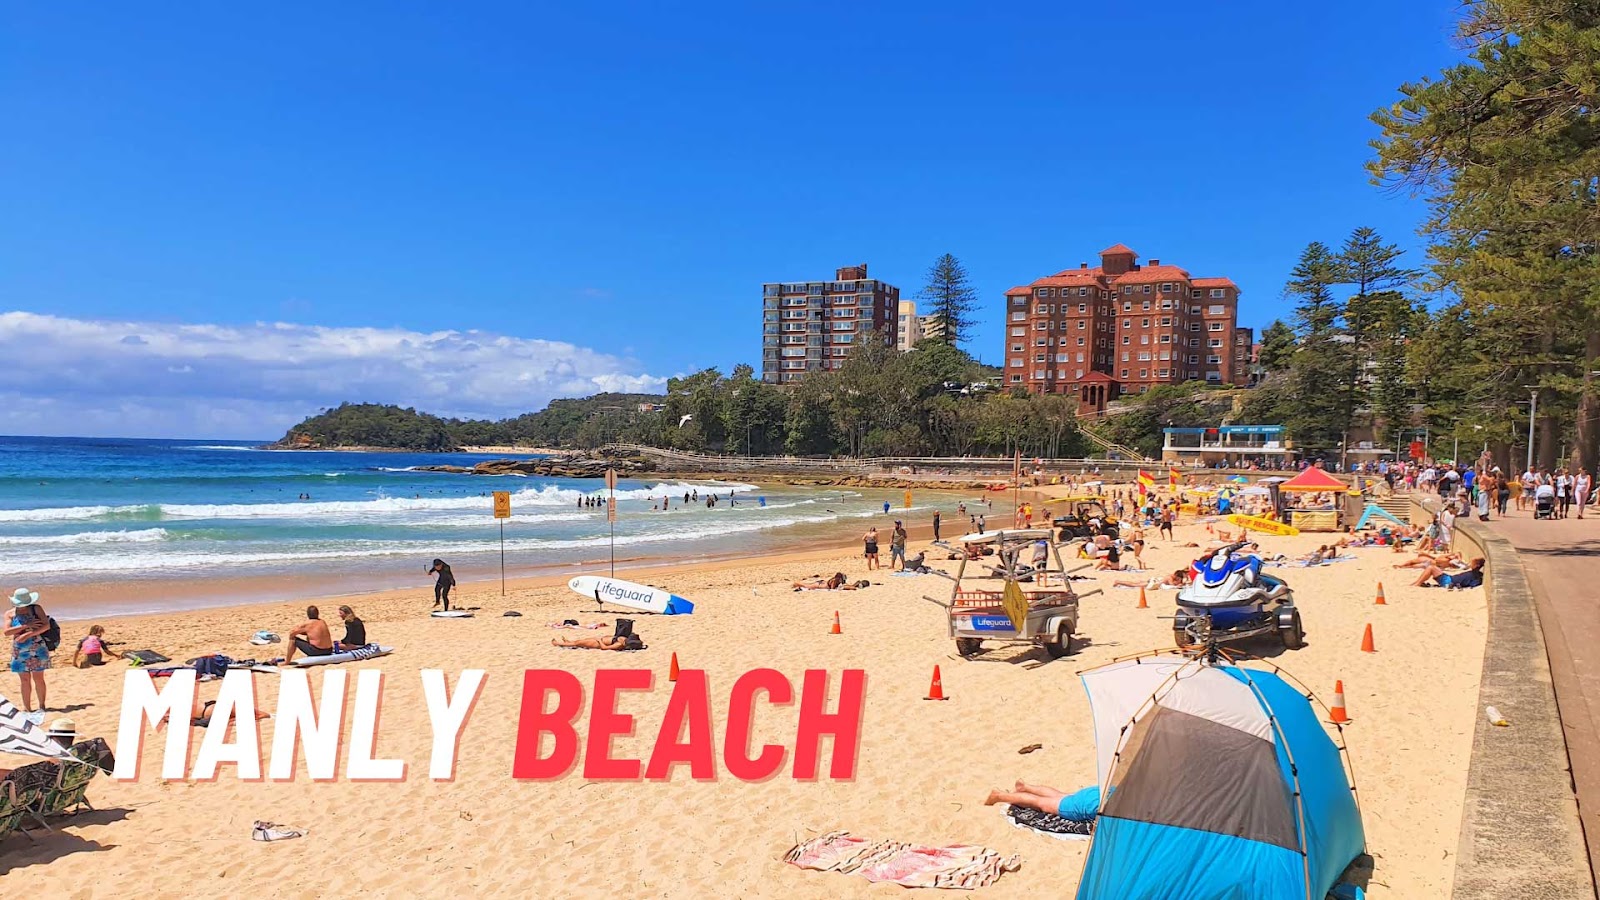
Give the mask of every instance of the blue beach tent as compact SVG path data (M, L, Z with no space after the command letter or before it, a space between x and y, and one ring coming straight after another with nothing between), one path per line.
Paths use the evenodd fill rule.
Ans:
M1102 805L1076 898L1084 900L1322 900L1364 847L1364 830L1341 754L1304 694L1275 673L1168 656L1131 659L1092 669L1081 675L1093 712Z

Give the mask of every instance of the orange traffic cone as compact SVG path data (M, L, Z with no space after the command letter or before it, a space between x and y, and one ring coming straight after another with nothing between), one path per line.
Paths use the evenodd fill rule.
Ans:
M1343 689L1342 680L1337 680L1333 699L1330 709L1330 721L1334 724L1342 725L1350 722L1351 720L1347 713Z
M1375 652L1372 627L1370 623L1367 623L1362 641L1361 651L1370 653Z
M1377 592L1376 594L1375 605L1386 605L1386 599L1382 583L1380 581L1377 585Z
M669 682L674 682L678 680L680 670L678 658L675 652L673 652L670 661L668 677Z
M829 634L837 635L842 633L840 618L838 611L836 611L834 615L833 622Z
M925 699L932 700L944 700L949 699L943 694L940 668L937 664L934 669L931 683L928 695Z
M1145 585L1141 585L1139 588L1139 600L1136 608L1141 609L1147 609L1148 607Z

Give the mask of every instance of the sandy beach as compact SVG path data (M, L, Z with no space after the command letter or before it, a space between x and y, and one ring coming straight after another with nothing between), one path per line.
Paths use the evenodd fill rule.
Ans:
M312 897L328 894L331 880L382 897L460 893L554 897L833 897L898 895L900 889L787 866L780 858L796 842L833 830L920 843L975 843L1022 857L1022 867L981 892L992 897L1065 896L1075 885L1088 844L1054 841L1012 828L998 809L981 805L986 792L1019 779L1071 790L1094 781L1093 745L1086 698L1074 673L1118 656L1171 645L1171 592L1150 594L1151 609L1136 610L1138 591L1112 589L1113 572L1074 584L1079 592L1106 589L1083 600L1077 653L1057 661L1028 647L997 648L963 661L946 635L944 611L921 597L949 598L950 580L869 572L857 553L834 546L770 558L634 571L629 576L695 600L693 617L634 617L649 650L626 654L552 648L552 620L612 621L555 579L521 581L502 599L498 584L464 584L457 603L478 608L475 619L432 620L424 590L364 595L353 601L372 640L399 648L395 655L345 667L386 672L378 753L409 763L404 783L347 783L312 783L241 783L229 767L215 783L163 782L157 777L162 741L146 740L142 779L130 784L97 777L88 794L96 810L62 822L55 834L8 838L0 848L0 893L87 898L125 889ZM1446 896L1454 867L1486 624L1485 592L1412 588L1415 571L1390 569L1401 557L1383 548L1363 548L1347 563L1277 571L1294 585L1308 634L1305 648L1283 653L1275 640L1249 644L1326 698L1342 678L1353 722L1346 730L1374 868L1368 890L1375 899ZM798 688L805 669L827 669L835 695L841 669L864 668L867 686L857 774L851 782L794 781L786 768L764 783L739 782L719 764L717 779L698 783L681 767L668 782L593 782L575 772L552 782L516 782L511 769L524 669L565 668L588 687L599 668L644 668L656 673L653 691L625 694L619 708L637 717L633 735L615 740L612 755L648 758L671 691L665 676L674 652L684 668L706 670L719 751L732 681L752 668L777 668ZM281 651L247 644L256 628L285 632L302 617L303 601L71 623L63 650L97 622L124 648L154 648L177 660L211 652L260 659ZM435 784L427 776L430 735L418 669L487 669L487 682L465 730L455 781ZM83 735L115 736L124 668L71 670L62 652L49 676L52 707L67 707ZM1143 556L1156 574L1186 565L1208 537L1199 523L1180 524L1175 542L1153 541ZM796 708L760 707L753 740L793 747ZM838 570L874 583L859 592L793 593L790 580ZM249 840L256 818L308 829L306 838L274 844ZM1328 541L1326 535L1260 539L1265 552L1298 555ZM935 664L942 666L946 703L924 701ZM257 677L267 710L276 703L273 674ZM1374 627L1378 653L1358 652L1363 627ZM953 573L956 565L935 548L929 562ZM1389 603L1372 604L1380 580ZM828 634L836 610L845 633ZM261 729L268 747L274 721Z

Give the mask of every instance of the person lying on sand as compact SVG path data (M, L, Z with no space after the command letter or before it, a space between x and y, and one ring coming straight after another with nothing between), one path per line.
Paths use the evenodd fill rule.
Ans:
M1395 564L1391 567L1397 569L1414 568L1420 568L1424 569L1432 567L1444 568L1453 567L1458 567L1464 562L1461 554L1449 551L1438 554L1423 552L1418 554L1412 559L1402 563Z
M1187 585L1189 581L1189 571L1180 568L1168 576L1146 580L1117 580L1113 582L1113 587L1124 588L1133 588L1144 587L1151 590L1168 589L1177 589Z
M1104 551L1095 564L1095 570L1102 570L1119 571L1123 568L1120 560L1120 556L1119 552L1115 546L1109 546Z
M1450 573L1437 566L1431 566L1425 569L1413 586L1429 586L1430 580L1438 586L1450 588L1460 588L1477 587L1483 584L1482 569L1486 560L1480 557L1472 560L1466 571Z
M645 645L641 642L634 648L628 646L628 637L612 635L612 636L571 638L559 637L552 639L552 647L609 650L619 651L633 649L644 649Z
M212 709L216 704L216 700L202 701L197 693L193 702L189 724L192 727L208 728L212 721ZM272 718L269 713L259 710L253 710L254 717L257 721ZM157 731L166 726L169 720L164 718L157 726ZM252 681L255 682L255 673L251 673ZM230 715L230 722L224 725L232 724L232 718Z
M1318 565L1336 556L1338 551L1330 545L1324 545L1315 550L1301 557L1300 560L1308 565Z
M1082 819L1084 810L1065 808L1067 799L1082 800L1078 794L1069 794L1049 787L1032 785L1019 781L1015 782L1013 791L992 790L984 800L984 805L1008 804L1066 818Z
M815 576L792 583L794 591L815 590L857 590L870 586L870 582L864 579L851 583L847 582L842 572L836 572L833 576L825 580L819 576Z

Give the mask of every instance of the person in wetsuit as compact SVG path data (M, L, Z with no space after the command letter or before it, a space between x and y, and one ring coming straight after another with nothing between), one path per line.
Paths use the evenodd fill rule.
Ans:
M435 597L434 606L438 607L442 603L444 611L449 611L449 591L457 584L450 567L441 559L436 558L429 569L429 573L437 573L437 578L435 586Z

